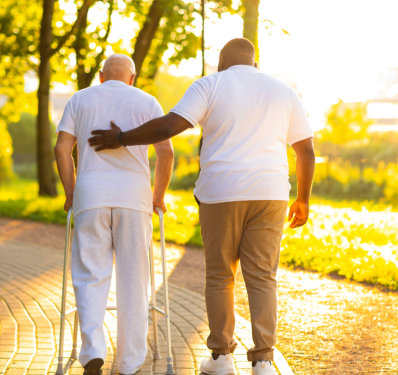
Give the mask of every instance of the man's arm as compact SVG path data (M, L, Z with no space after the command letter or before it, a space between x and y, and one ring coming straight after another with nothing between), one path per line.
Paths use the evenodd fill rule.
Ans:
M75 167L73 158L72 153L73 148L76 142L76 138L72 135L66 132L60 131L58 134L57 142L54 148L54 151L59 175L65 192L66 199L64 207L65 212L66 210L67 212L72 205L73 201L73 195L75 184Z
M309 202L313 180L315 167L315 155L313 145L312 138L307 138L292 145L293 148L297 156L296 163L297 187L298 191L297 198L290 208L288 220L291 220L290 227L293 228L299 227L303 225L307 222L309 214Z
M154 183L153 198L153 208L160 208L164 214L167 210L164 200L165 194L170 181L173 169L174 153L171 141L170 140L166 140L161 142L153 144L156 154L156 162Z
M100 151L106 149L114 149L123 146L140 145L157 143L170 138L177 134L178 134L192 126L186 119L172 112L168 114L151 120L139 127L125 132L121 136L121 129L111 121L111 130L96 130L92 131L93 137L88 139L90 146L95 147L95 151Z

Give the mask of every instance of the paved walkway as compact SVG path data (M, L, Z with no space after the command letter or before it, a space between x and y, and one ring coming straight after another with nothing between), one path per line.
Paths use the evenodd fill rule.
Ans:
M57 366L57 351L59 332L63 252L52 248L28 244L24 242L5 239L0 237L0 374L11 375L35 375L54 374ZM174 365L177 374L198 374L201 360L209 355L205 343L208 332L204 300L202 296L170 283L169 287ZM246 349L251 346L250 328L247 321L238 316L236 331L238 346L234 356L237 374L250 374L250 363L246 361ZM116 365L114 361L116 330L116 312L108 311L106 315L105 324L109 349L104 368L104 375L115 374ZM162 359L154 361L150 349L144 366L138 374L164 374L166 369L165 354L166 347L164 338L165 322L163 317L159 317L160 343ZM72 315L66 324L65 356L70 353L72 339L71 335ZM292 374L286 366L283 358L278 351L276 361L282 374ZM168 274L172 271L178 261L170 251L172 262L168 261ZM69 373L73 375L83 373L80 365L76 362ZM74 299L72 287L68 291L68 307L72 307ZM110 292L109 304L115 304L114 283ZM161 285L161 275L156 273L156 286ZM152 325L150 321L149 348L152 344ZM157 301L160 306L163 296L160 288ZM160 259L156 257L157 268L160 272Z

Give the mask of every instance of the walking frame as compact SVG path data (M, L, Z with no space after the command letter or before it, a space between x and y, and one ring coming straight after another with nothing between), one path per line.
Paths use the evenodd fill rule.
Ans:
M68 272L70 267L71 249L71 229L72 209L70 209L67 214L65 245L63 273L62 295L60 325L58 363L56 375L62 375L67 373L77 358L77 342L78 326L79 322L77 308L75 307L66 310L66 301ZM165 243L164 222L163 211L156 207L159 218L162 267L164 295L164 310L157 307L156 298L156 294L153 251L152 240L149 249L151 287L151 294L152 302L149 306L149 310L152 312L153 332L153 358L156 360L161 359L158 340L158 334L157 313L164 315L166 320L167 365L166 375L174 375L173 360L172 355L169 308L168 287L166 261ZM73 336L72 350L69 359L63 366L65 321L67 315L74 313ZM117 310L116 306L107 306L106 310Z

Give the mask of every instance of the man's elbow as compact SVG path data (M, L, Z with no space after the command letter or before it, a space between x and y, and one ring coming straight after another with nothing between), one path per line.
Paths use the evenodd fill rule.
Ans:
M314 149L312 148L308 148L306 151L306 158L313 163L315 163L316 158Z
M61 158L70 154L71 154L71 151L67 148L61 143L57 143L54 147L54 151L55 157L56 159Z
M169 159L174 159L174 151L172 146L168 148L166 149L168 150L165 150L166 157Z
M311 140L311 142L304 142L300 144L300 147L296 147L296 149L295 150L298 158L306 160L308 162L315 162L315 153L313 145Z

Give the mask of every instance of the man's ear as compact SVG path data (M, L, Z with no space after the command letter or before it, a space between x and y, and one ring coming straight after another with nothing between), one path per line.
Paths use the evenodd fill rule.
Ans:
M99 73L99 77L101 84L104 82L104 75L102 70L100 70Z
M225 70L225 60L224 56L220 53L219 58L218 68L218 72Z
M133 74L132 76L131 74L129 85L132 86L133 86L136 75L137 74Z

